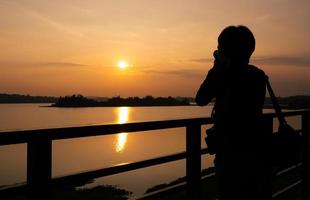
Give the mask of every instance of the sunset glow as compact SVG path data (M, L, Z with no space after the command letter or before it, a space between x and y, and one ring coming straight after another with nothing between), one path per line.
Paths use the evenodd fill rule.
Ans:
M144 96L149 94L155 96L186 96L193 97L202 80L213 65L213 52L217 47L217 37L224 28L230 25L247 25L253 32L257 41L251 64L256 65L268 74L278 96L301 95L310 94L310 30L308 20L310 16L310 1L268 0L253 1L235 0L212 1L208 0L173 0L165 1L143 0L125 0L120 2L111 0L99 1L66 0L66 1L9 0L0 2L0 93L25 94L44 96L63 96L79 92L85 96L97 96L110 97L114 95L127 96Z
M127 62L123 60L121 61L119 61L117 65L120 69L124 69L128 67L129 66Z
M117 139L117 140L116 144L115 149L116 152L121 153L125 148L125 147L127 140L128 133L121 133L116 135ZM118 110L118 122L119 124L123 124L127 122L128 121L129 113L129 108L127 107L119 107Z
M305 153L310 148L309 139L292 132L308 133L310 120L310 0L100 0L0 0L0 135L0 192L5 199L62 199L125 199L134 200L143 198L196 199L207 195L211 199L253 199L265 200L280 194L294 196L295 191L283 191L282 187L296 187L296 196L300 200L308 181L309 166L300 177L299 168L278 178L274 173L301 161L306 165L310 159ZM197 184L199 177L213 176L214 172L221 176L217 181L211 177L202 184ZM206 128L216 126L215 142ZM216 120L210 120L216 109ZM205 152L208 147L208 155L202 155L200 149ZM301 185L296 185L297 179L304 181ZM293 144L287 144L292 137Z

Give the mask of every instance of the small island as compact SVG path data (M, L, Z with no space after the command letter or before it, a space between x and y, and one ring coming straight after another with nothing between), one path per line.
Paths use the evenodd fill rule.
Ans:
M101 97L95 96L89 97L85 97L79 94L68 96L63 97L45 96L35 96L19 94L12 94L0 93L0 104L13 104L36 103L51 103L51 107L106 107L129 106L181 106L196 105L194 97L154 97L150 95L146 96L142 98L138 97L133 97L123 98L119 96L110 98L111 97ZM281 108L290 110L303 109L310 109L310 95L296 95L298 96L277 97L280 104ZM273 109L273 106L270 97L266 97L265 102L264 108L268 108ZM40 107L46 107L45 105Z
M137 97L133 97L123 98L119 96L115 97L109 98L103 101L97 101L93 99L87 98L82 95L74 95L70 96L61 97L57 100L58 101L50 106L55 107L110 107L129 106L133 107L142 106L187 106L192 104L190 104L190 100L189 98L181 97L174 98L170 96L166 97L160 97L146 96L142 98Z

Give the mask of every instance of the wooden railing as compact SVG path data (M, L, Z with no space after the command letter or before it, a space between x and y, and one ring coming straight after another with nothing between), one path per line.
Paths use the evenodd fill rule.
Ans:
M200 199L201 165L201 155L209 153L207 149L201 149L201 125L212 124L211 118L195 118L193 119L185 119L158 121L139 122L135 123L99 125L62 128L0 132L0 145L6 145L23 143L27 143L27 182L23 184L0 188L0 199L11 194L22 193L26 192L29 199L48 199L51 195L52 188L68 184L77 184L96 178L120 173L183 159L186 159L186 183L176 185L160 191L151 193L140 197L140 199L148 199L186 189L189 199ZM186 127L186 151L174 154L116 166L95 170L88 171L61 177L52 177L51 173L52 169L52 141L57 140L86 137L108 135L124 132L136 132L174 128ZM310 140L309 136L310 126L310 110L297 111L285 112L285 116L301 116L302 120L302 127L301 131L304 138L304 145L302 165L303 169L303 178L293 186L303 184L302 185L304 196L309 198L310 174L310 159L309 148ZM264 114L266 125L266 131L273 132L273 119L277 116L273 113ZM294 187L290 185L285 188L274 195L274 197L278 196L289 189Z

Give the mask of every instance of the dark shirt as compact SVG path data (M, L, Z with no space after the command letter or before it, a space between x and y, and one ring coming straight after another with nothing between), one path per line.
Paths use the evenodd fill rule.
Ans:
M216 99L215 108L215 120L214 124L220 141L219 150L238 150L262 148L264 146L268 136L262 131L262 114L266 90L265 77L266 77L264 72L256 67L251 65L246 65L242 66L232 67L223 73L218 67L213 67L208 73L207 77L201 85L196 96L196 103L200 106L206 105L214 98Z

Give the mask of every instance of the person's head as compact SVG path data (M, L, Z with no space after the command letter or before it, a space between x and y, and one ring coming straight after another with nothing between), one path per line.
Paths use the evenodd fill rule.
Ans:
M218 50L221 57L227 58L233 61L237 62L248 63L251 56L255 49L255 39L253 34L247 27L243 26L229 26L222 31L218 38Z

